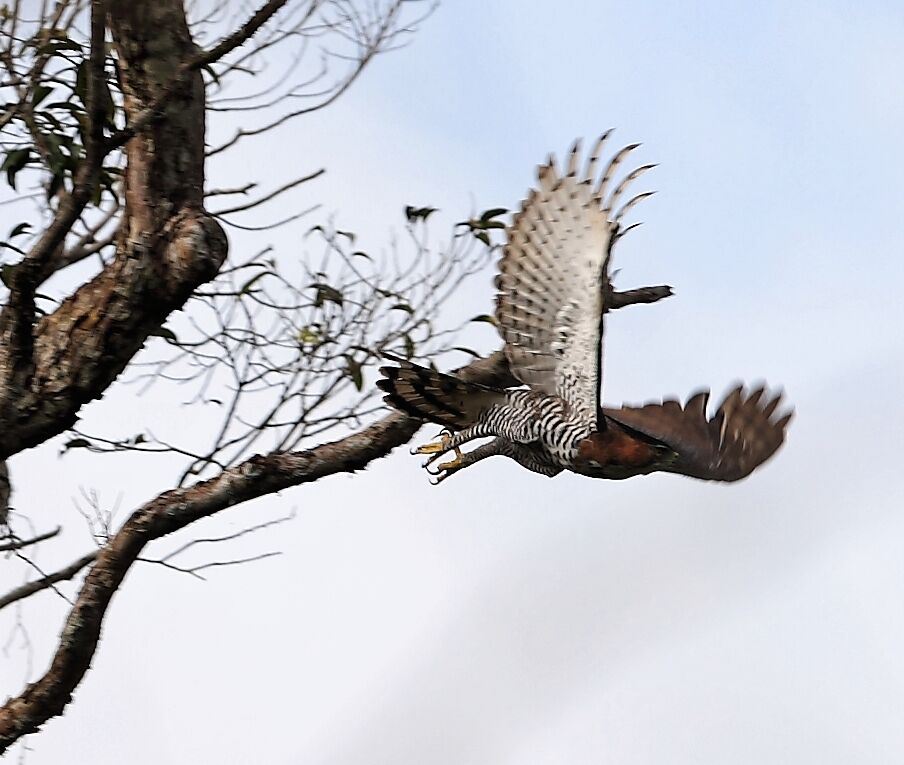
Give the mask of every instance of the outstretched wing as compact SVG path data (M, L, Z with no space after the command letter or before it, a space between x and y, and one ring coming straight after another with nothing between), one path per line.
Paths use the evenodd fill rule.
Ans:
M638 407L604 408L605 416L669 447L678 456L660 469L706 480L735 481L745 477L774 454L783 442L786 428L793 415L793 410L778 412L782 394L767 394L763 386L747 394L743 386L739 385L728 393L712 417L708 420L706 410L710 392L704 391L691 397L683 407L674 399Z
M604 301L609 290L608 263L614 242L628 230L620 228L623 215L649 193L640 194L617 207L631 181L653 165L639 167L614 186L613 177L622 160L639 144L630 145L615 154L598 178L599 157L610 130L597 141L582 175L578 175L580 142L575 143L561 176L552 158L538 169L538 188L531 190L507 232L508 239L499 267L496 318L505 343L505 352L514 376L532 388L561 397L599 428L600 395Z

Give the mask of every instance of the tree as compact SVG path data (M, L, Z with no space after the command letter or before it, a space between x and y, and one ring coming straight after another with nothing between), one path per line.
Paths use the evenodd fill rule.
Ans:
M299 221L309 208L260 227L241 219L316 178L323 170L311 170L278 187L259 190L256 182L220 189L207 182L208 164L282 125L328 106L348 89L376 55L402 45L431 8L411 0L270 0L243 20L240 11L217 2L184 4L178 0L63 0L33 16L20 2L0 10L0 62L5 100L0 126L11 210L31 204L34 211L8 231L0 274L6 290L0 320L0 550L27 564L29 550L54 538L60 527L26 532L29 508L13 508L5 459L41 444L51 460L57 452L46 442L68 432L63 450L164 452L185 459L175 486L135 509L116 531L97 506L92 520L98 546L60 570L40 573L0 597L0 610L84 573L47 672L0 707L0 752L65 709L95 654L105 614L123 579L151 542L239 503L340 472L358 470L410 439L421 422L382 409L367 375L385 350L419 358L455 348L456 331L436 327L437 313L464 280L481 270L493 253L501 208L465 220L438 252L422 234L434 209L410 206L405 212L408 244L381 257L359 250L354 235L327 221L308 228L305 258L293 265L262 246L229 256L226 230L254 233ZM94 430L78 420L82 407L122 381L189 385L194 404L216 414L203 446L168 443L145 431L128 437ZM500 353L465 366L464 378L494 385L514 384ZM613 307L659 299L655 290L613 295ZM206 144L207 121L235 131L218 145ZM155 562L178 568L169 555Z

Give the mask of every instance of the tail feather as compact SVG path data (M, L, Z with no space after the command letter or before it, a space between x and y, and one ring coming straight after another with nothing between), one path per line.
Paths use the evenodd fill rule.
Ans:
M381 367L380 371L383 376L376 384L385 394L384 401L395 408L411 416L459 430L476 423L481 413L494 404L503 403L505 399L505 391L472 383L467 383L451 375L417 365L403 359L386 354L387 358L397 363L397 367Z

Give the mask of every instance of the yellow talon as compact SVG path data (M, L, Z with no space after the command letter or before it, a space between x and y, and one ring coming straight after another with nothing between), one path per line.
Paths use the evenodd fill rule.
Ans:
M422 445L411 450L411 454L440 454L448 450L451 439L451 434L447 431L442 431L439 435L439 440Z
M446 471L451 471L459 469L462 465L462 455L460 451L456 450L456 456L453 460L437 465L437 469L439 472Z

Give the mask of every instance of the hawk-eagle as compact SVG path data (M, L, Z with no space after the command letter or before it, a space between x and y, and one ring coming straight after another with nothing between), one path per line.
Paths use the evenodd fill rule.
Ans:
M381 368L383 378L377 382L389 404L408 414L446 426L439 439L412 450L430 456L424 466L440 480L488 456L504 455L535 472L554 477L564 469L591 477L619 479L655 471L668 471L707 480L734 481L744 478L779 449L793 411L780 411L781 394L768 394L763 386L748 393L740 384L727 394L711 417L707 417L708 390L694 394L683 406L675 400L614 408L603 406L601 398L603 323L611 290L608 272L613 245L633 226L623 226L624 215L650 192L638 194L624 201L629 184L653 165L642 166L614 182L615 170L638 144L622 148L599 173L599 159L610 130L597 141L581 174L578 170L580 142L575 142L561 175L552 157L539 167L537 188L531 190L509 227L497 278L496 320L512 375L526 387L502 389L478 385L391 356L398 366ZM464 454L460 446L485 436L494 439ZM454 458L437 464L442 455L452 451Z

